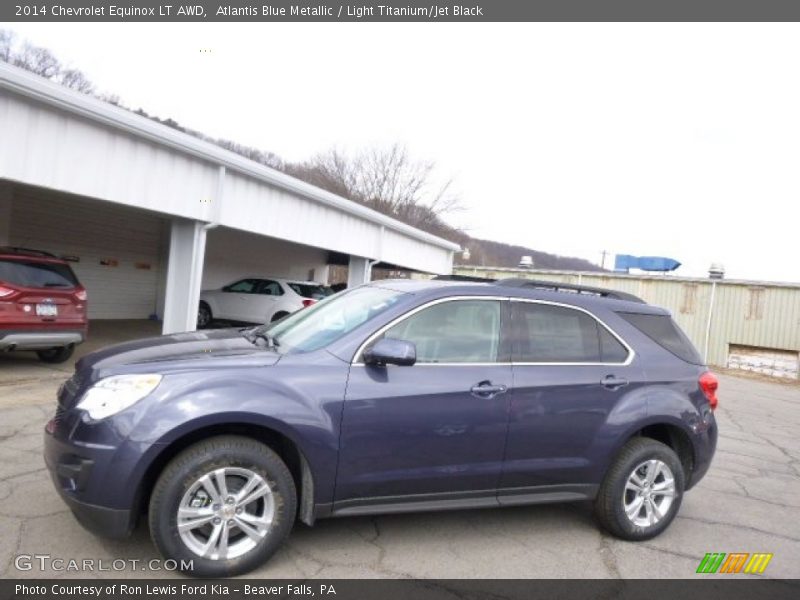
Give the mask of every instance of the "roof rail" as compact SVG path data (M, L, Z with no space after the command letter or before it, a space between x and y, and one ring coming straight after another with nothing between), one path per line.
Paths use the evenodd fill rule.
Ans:
M11 246L0 246L0 253L13 254L54 258L58 257L54 254L44 251L21 247Z
M467 275L452 274L448 275L436 275L432 280L445 281L469 282L484 283L491 283L497 281L496 279Z
M647 303L637 296L624 292L603 288L551 281L520 278L508 278L495 281L497 285L507 287L527 288L548 290L600 296L605 298L629 301L645 304Z

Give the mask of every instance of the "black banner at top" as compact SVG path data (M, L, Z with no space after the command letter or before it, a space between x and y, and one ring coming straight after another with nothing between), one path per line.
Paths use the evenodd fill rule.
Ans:
M460 2L437 0L365 0L350 3L339 0L298 1L264 0L241 1L189 0L184 3L174 0L3 0L0 4L0 21L13 22L305 22L615 22L675 21L686 22L800 21L800 1L796 0L464 0Z

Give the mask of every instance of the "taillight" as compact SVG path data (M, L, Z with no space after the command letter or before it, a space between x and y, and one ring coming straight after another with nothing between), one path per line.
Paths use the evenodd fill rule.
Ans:
M718 379L712 372L706 371L700 376L699 381L700 387L710 404L712 411L716 409L718 405L718 399L716 394L718 387Z
M15 291L14 289L10 288L0 285L0 298L1 298L12 295Z
M312 299L303 299L302 302L304 308L307 307L308 307L316 303L316 300Z
M87 299L87 293L85 289L81 289L77 291L76 290L75 295L76 299L79 301L85 302Z

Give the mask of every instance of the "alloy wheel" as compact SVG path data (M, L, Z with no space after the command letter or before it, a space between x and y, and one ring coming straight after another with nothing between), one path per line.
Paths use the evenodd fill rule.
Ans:
M652 459L641 463L632 471L627 480L622 500L624 511L630 521L636 526L646 528L651 527L659 522L668 514L676 495L676 487L674 475L668 465L658 459Z
M268 482L259 474L249 469L229 467L216 469L201 476L187 490L180 501L177 517L179 535L186 547L199 556L213 560L225 560L240 557L254 549L265 537L269 531L275 515L275 503L272 490Z

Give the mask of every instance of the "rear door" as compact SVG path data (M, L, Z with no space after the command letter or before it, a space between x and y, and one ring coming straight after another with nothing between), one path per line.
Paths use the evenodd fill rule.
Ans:
M358 361L351 367L342 422L340 457L335 496L335 510L346 510L352 507L408 501L461 503L478 498L496 505L495 495L501 472L506 433L511 372L506 350L501 346L500 331L507 302L494 298L462 298L436 302L412 313L372 340L383 336L411 341L417 346L417 364L409 367L364 365Z
M598 483L597 448L605 444L602 438L610 412L621 399L640 385L643 379L640 369L632 365L633 351L615 334L591 314L579 308L547 302L515 300L512 304L512 335L513 388L505 466L501 484L501 503L508 504L525 501L530 494L554 493L565 499L586 492L586 483Z

